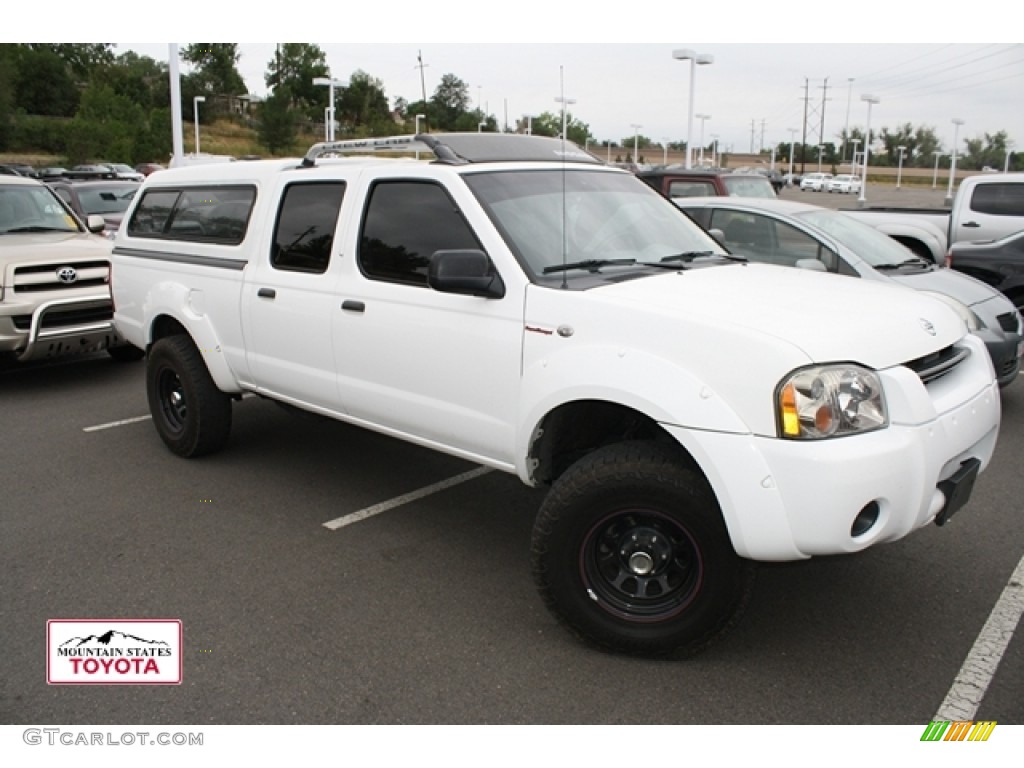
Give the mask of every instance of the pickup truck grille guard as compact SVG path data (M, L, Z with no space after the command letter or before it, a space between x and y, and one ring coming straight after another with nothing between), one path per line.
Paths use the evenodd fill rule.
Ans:
M951 372L970 355L970 349L950 346L931 354L911 361L904 365L917 373L923 383L927 384Z
M40 305L31 317L27 346L19 355L19 359L24 361L87 349L113 346L121 340L113 325L111 298L108 294L97 294L91 296L51 300ZM78 341L77 346L71 343L73 339Z

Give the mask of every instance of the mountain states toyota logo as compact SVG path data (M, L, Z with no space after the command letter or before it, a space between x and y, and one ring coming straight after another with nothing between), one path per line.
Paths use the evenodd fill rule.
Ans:
M180 684L182 679L182 624L180 620L124 620L75 619L71 620L48 620L47 625L47 683L52 684L90 684L113 685Z

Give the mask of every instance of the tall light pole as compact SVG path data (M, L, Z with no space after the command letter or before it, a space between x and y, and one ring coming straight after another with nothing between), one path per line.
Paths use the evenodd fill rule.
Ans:
M698 114L694 116L701 121L700 141L699 164L703 167L704 159L704 127L705 121L711 118L711 115L705 114Z
M712 150L712 167L718 167L718 142L719 134L710 134L713 141Z
M870 133L871 111L872 105L880 103L880 99L873 95L865 94L861 96L861 100L867 102L868 108L864 144L865 145L862 178L861 190L858 202L862 208L866 203L867 174L869 163L870 142L871 140Z
M845 161L845 146L849 141L849 123L851 103L852 93L852 83L854 82L854 78L848 78L848 100L846 114L846 123L844 131L842 150L840 162Z
M420 120L426 118L426 115L422 114L415 114L415 125L414 134L418 136L420 133ZM415 159L419 160L421 156L418 149L415 153Z
M791 134L789 165L788 174L789 172L789 184L792 185L793 176L794 162L795 140L795 136L799 129L789 128L788 130Z
M858 139L851 139L850 142L853 146L853 152L851 160L851 175L856 175L857 171L857 147L862 141Z
M347 84L343 81L336 80L330 77L316 77L311 80L314 85L329 87L329 97L328 114L329 118L326 122L325 129L325 137L328 142L334 141L335 137L335 87L342 87Z
M690 60L690 82L688 116L687 136L686 159L685 167L688 169L692 168L692 128L694 116L694 104L695 74L697 65L713 64L714 58L709 54L699 54L690 49L675 49L672 54L673 58L677 60Z
M822 167L822 153L824 148L824 144L817 145L818 153L818 171L820 174Z
M901 177L904 154L906 150L906 146L901 145L897 147L899 153L898 164L898 171L896 188L898 191L901 187Z
M527 116L527 135L532 135L532 116Z
M935 189L937 185L937 175L939 163L940 158L943 156L943 152L938 151L933 152L935 158L935 162L933 174L933 180L932 189Z
M554 100L562 105L561 112L561 135L563 140L567 140L567 106L577 103L575 99L569 98L562 96L557 96Z
M631 126L634 130L634 143L633 164L639 164L638 155L638 133L639 129L644 126L637 124L631 124Z
M663 155L663 166L667 166L667 155L668 141L668 137L662 137Z
M195 142L195 154L199 156L200 150L200 142L198 109L199 110L198 104L201 102L205 102L205 96L195 96L193 101L194 105L194 120Z
M949 181L945 203L951 205L953 197L953 187L956 168L958 132L959 126L964 124L964 120L956 117L951 120L954 125L954 136L951 157L951 161Z
M1011 148L1015 143L1011 141L1007 141L1006 150L1006 156L1004 162L1004 166L1003 173L1007 173L1009 170L1010 157L1012 156Z

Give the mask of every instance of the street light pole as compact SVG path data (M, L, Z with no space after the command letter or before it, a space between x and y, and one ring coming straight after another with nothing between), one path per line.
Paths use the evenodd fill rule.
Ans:
M694 104L695 74L697 65L712 64L714 60L713 56L709 54L698 54L690 49L677 49L672 52L673 59L690 61L690 85L688 114L686 160L685 165L686 169L692 168L692 128L694 116Z
M712 148L712 167L718 167L718 142L719 134L710 134L713 141Z
M699 163L702 167L704 163L704 127L705 121L711 118L711 115L705 114L698 114L694 116L701 121L700 144L699 159Z
M662 141L663 149L663 161L662 165L667 167L667 153L668 137L663 137Z
M200 140L198 109L199 110L198 104L201 102L205 102L205 96L195 96L193 101L194 103L194 120L195 142L195 154L198 156L200 152Z
M936 151L933 153L935 157L935 162L933 174L933 180L932 189L935 189L937 185L937 175L939 163L939 159L943 156L943 153Z
M866 205L867 174L869 163L870 141L870 133L871 111L872 105L880 103L880 99L873 95L865 94L861 96L861 100L867 102L868 106L867 119L864 143L865 144L861 191L858 202L862 208Z
M953 118L952 122L954 125L954 136L951 157L951 163L949 181L945 203L951 205L953 197L953 187L956 168L958 131L960 125L964 125L964 120L957 118Z
M555 98L555 101L562 104L561 113L561 136L563 140L567 140L567 106L577 103L575 99L560 96Z
M842 151L840 161L841 162L845 160L845 147L846 143L850 142L849 133L849 123L852 92L852 83L854 82L854 78L848 78L848 101L846 115L846 123L844 133Z
M631 126L634 130L634 143L633 164L639 164L638 155L638 132L642 125L636 124L631 124Z
M901 187L901 177L904 154L906 146L901 145L897 147L899 153L898 164L898 171L896 188L898 191Z
M325 129L325 137L328 142L334 141L335 137L335 87L344 87L347 83L328 77L316 77L311 80L314 85L327 86L329 89L329 103L328 108L329 118L326 122Z
M795 136L799 129L789 128L788 130L791 134L791 138L789 158L789 170L788 168L789 179L788 184L792 185L793 181L794 158L795 146Z
M822 154L824 147L823 143L817 146L818 152L818 172L821 173L822 165Z
M851 139L850 142L853 146L853 153L851 159L851 175L857 175L857 146L862 142L858 139Z

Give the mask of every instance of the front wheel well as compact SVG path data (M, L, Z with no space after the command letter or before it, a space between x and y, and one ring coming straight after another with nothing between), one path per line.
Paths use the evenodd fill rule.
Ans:
M918 239L910 236L898 235L891 235L892 238L912 251L914 254L934 263L935 259L932 252L925 243Z
M190 336L188 330L176 319L168 315L161 315L154 319L151 328L151 335L148 346L149 349L158 341L163 338L171 336L180 335Z
M677 453L682 463L704 475L689 453L654 420L645 414L623 405L606 401L586 400L563 404L546 415L535 431L529 454L531 477L537 484L550 485L570 467L585 456L607 445L630 441L652 441L668 446Z

